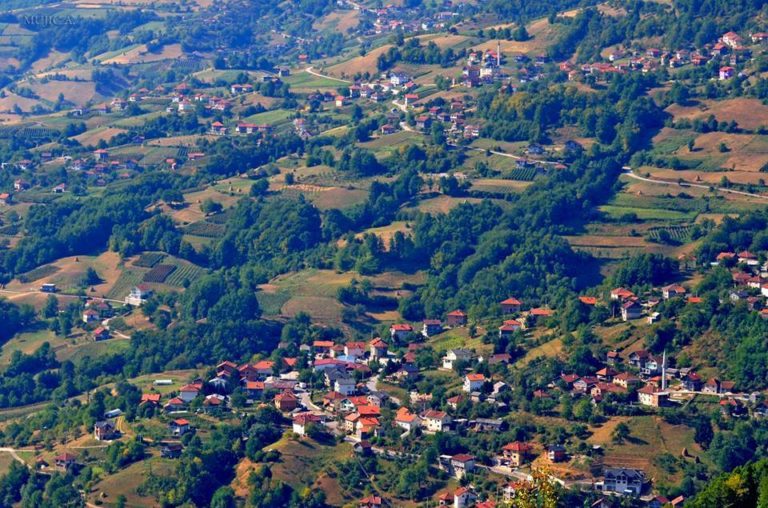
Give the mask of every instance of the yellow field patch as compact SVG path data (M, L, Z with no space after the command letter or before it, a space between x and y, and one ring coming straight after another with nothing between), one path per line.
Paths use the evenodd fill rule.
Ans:
M181 48L181 44L172 44L163 47L163 50L159 53L152 53L148 51L145 44L124 52L117 56L103 60L101 63L105 65L115 64L120 65L131 65L141 63L145 63L156 62L166 60L178 59L182 56L183 52Z
M489 50L495 51L499 42L502 54L509 60L514 54L522 54L533 55L545 53L547 48L556 41L559 30L557 26L550 25L547 19L539 19L526 26L526 28L531 38L527 41L491 40L473 47L473 49L484 51Z
M86 81L58 81L52 80L45 83L35 83L28 85L38 96L50 102L56 102L61 93L66 100L75 104L80 107L85 106L88 102L93 100L97 95L95 83Z
M705 119L712 115L719 121L736 121L740 127L748 129L756 129L762 126L768 126L768 106L764 105L760 100L752 98L737 98L718 101L708 100L696 105L689 106L671 105L665 110L674 116L676 120L683 119Z
M90 146L97 146L100 141L104 141L107 142L115 136L128 132L127 130L113 127L101 127L96 129L90 130L71 138L77 141L82 145L87 147Z
M25 112L30 112L34 106L41 104L39 100L22 97L10 91L6 91L6 96L0 99L0 112L9 113L13 112L17 107Z

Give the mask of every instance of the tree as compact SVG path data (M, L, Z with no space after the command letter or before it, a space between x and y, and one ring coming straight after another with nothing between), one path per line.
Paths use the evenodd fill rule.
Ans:
M219 203L210 198L207 198L201 203L200 208L203 213L208 214L213 214L221 212L224 207Z
M573 412L574 418L580 421L589 421L592 416L593 412L591 401L587 398L583 398L573 406Z
M624 422L620 422L614 429L611 435L612 441L613 443L618 444L623 443L630 435L630 429L628 425Z
M526 41L530 39L530 37L525 26L521 23L514 31L512 37L516 41L520 41L518 42Z
M269 187L269 183L267 179L263 178L255 181L252 185L249 192L250 196L255 197L267 195Z
M83 279L84 285L88 286L92 286L101 283L101 278L93 267L88 267L86 271L85 275Z
M43 318L52 318L58 315L59 308L59 304L57 296L51 294L47 296L46 302L43 308L42 312Z
M237 504L235 498L234 492L232 488L227 486L228 487L221 487L216 491L211 499L210 508L236 508Z
M513 506L516 508L557 508L560 494L556 484L550 477L547 471L537 468L532 471L532 479L529 481L523 481L520 486L515 492L515 496Z

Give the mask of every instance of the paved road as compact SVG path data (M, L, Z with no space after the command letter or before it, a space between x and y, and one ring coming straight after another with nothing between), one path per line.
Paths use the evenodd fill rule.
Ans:
M379 374L371 377L366 383L366 387L370 392L374 392L379 391L378 388ZM402 401L397 397L395 397L388 393L390 399L394 404L398 406L402 406Z
M650 183L661 185L698 188L707 190L712 189L722 192L768 200L768 195L757 194L709 185L690 183L686 182L681 185L679 182L672 182L639 176L630 169L625 171L624 174L634 179Z
M14 291L6 289L0 289L0 294L7 294L17 296L23 296L37 294L54 294L58 298L73 298L85 300L89 298L95 301L103 301L122 304L126 303L122 300L111 299L100 297L92 297L76 295L72 295L57 293L44 293L38 290Z
M307 409L314 412L320 413L326 416L330 417L334 416L332 414L326 411L312 402L311 397L311 393L308 391L300 392L300 397L299 397L301 405Z

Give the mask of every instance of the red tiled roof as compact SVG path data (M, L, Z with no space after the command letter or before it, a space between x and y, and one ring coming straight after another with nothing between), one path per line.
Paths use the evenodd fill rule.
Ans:
M502 449L506 451L510 451L520 453L525 453L529 452L532 448L531 444L515 441L504 446Z

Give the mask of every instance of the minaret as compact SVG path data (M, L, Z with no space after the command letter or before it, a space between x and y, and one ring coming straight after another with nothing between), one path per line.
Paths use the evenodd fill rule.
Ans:
M497 40L497 67L501 67L501 53L500 40Z
M665 349L663 353L662 368L662 375L661 373L662 378L661 383L662 383L661 387L662 391L666 391L667 386L666 371L666 351Z

